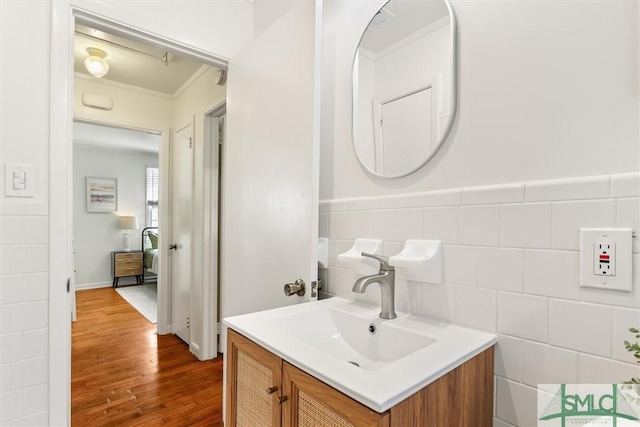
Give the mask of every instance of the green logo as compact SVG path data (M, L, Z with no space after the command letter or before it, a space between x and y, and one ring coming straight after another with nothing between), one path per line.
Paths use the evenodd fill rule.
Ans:
M595 424L617 427L618 419L623 419L633 421L639 421L638 417L632 406L620 389L617 384L605 385L576 385L568 390L566 384L562 384L540 416L539 421L559 420L561 426L565 427L567 423L583 425L598 420ZM546 423L538 423L542 426Z

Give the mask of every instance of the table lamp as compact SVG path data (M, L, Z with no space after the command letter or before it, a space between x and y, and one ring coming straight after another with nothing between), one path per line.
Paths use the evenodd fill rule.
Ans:
M137 216L120 216L118 220L118 229L124 229L125 231L123 235L123 252L131 252L131 244L130 246L131 237L128 231L138 229L138 220Z

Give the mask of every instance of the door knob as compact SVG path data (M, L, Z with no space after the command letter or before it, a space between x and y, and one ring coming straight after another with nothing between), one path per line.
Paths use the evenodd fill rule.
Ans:
M302 296L305 294L306 286L303 280L302 279L298 279L293 283L289 283L285 285L284 286L284 292L286 296L290 296L296 294L294 295Z
M178 244L176 243L172 244L169 245L169 250L177 250L178 248Z

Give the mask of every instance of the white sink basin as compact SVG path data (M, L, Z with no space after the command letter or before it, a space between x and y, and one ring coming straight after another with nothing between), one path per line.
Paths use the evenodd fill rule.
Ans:
M335 297L330 299L226 318L224 324L259 344L285 360L376 411L383 412L496 343L495 335L485 333L439 321L398 313L398 319L386 320L378 318L379 308ZM369 332L372 326L376 333Z
M316 310L278 318L267 321L267 325L292 334L298 339L324 353L342 359L346 363L368 370L378 369L409 355L433 343L434 339L424 334L397 326L393 322L368 315L357 314L337 308L330 307L325 310Z

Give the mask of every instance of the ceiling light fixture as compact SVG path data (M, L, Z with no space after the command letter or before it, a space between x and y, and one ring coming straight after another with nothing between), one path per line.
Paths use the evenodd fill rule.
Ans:
M97 78L101 78L106 75L109 70L109 65L104 58L107 56L106 52L100 49L91 47L86 49L89 56L85 59L84 63L86 68L91 74Z

